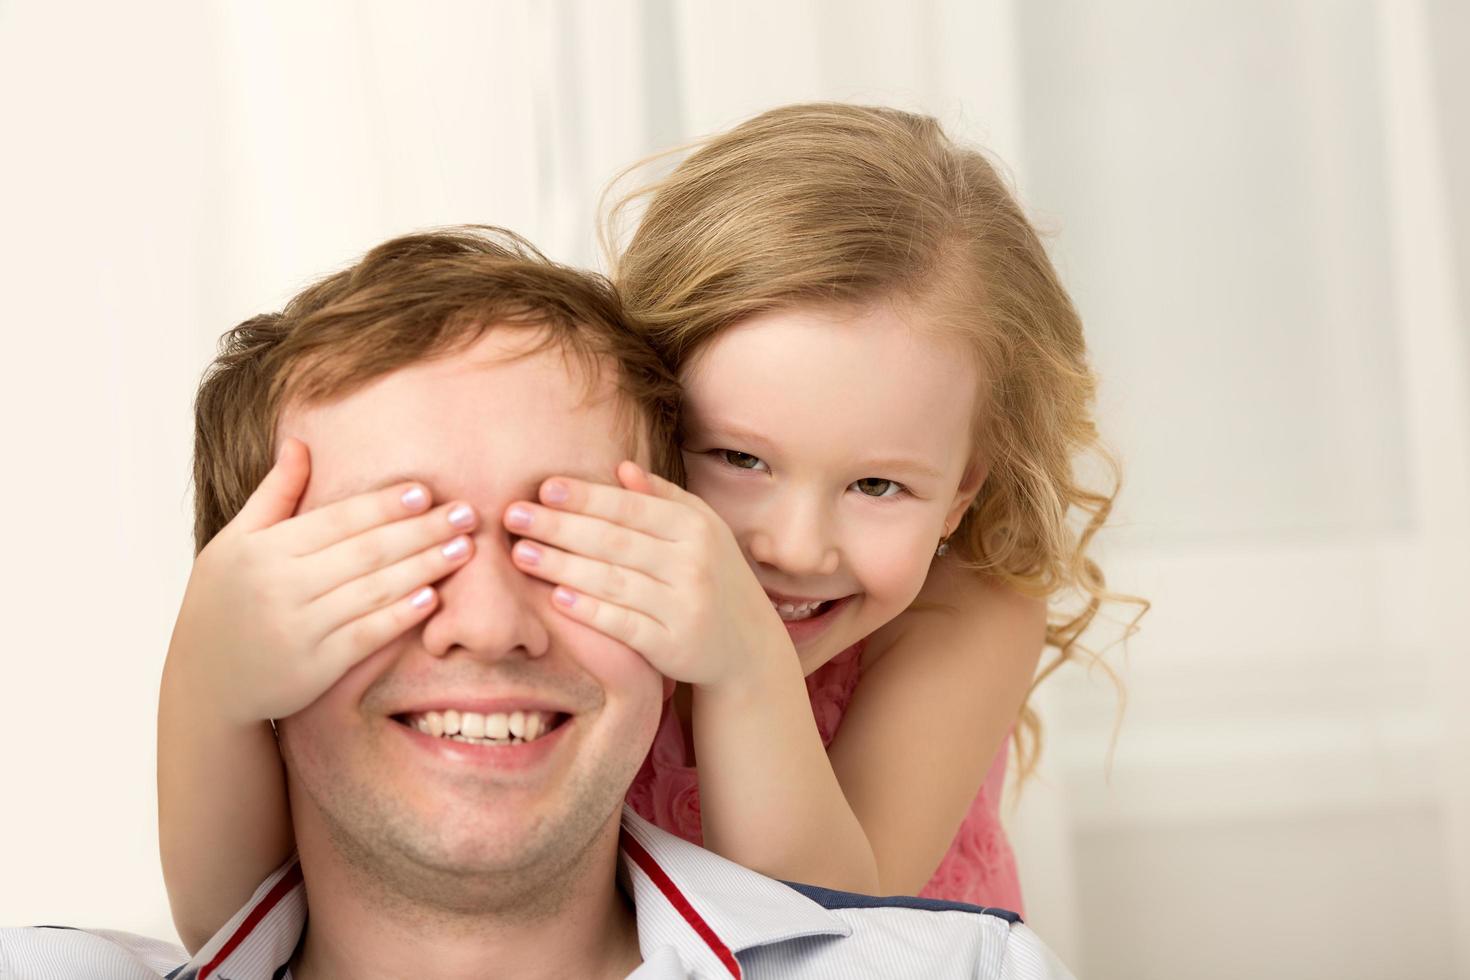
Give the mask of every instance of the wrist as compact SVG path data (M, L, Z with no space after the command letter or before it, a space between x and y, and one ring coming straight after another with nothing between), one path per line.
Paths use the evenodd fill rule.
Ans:
M760 703L768 701L772 692L791 687L800 688L805 698L804 678L799 660L789 642L782 645L752 644L742 651L738 661L716 681L689 685L696 698L707 703L713 701L721 703Z

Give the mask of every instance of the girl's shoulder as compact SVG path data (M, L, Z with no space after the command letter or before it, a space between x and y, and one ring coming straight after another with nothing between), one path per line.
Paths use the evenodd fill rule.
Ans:
M865 671L900 643L919 637L942 637L973 634L978 632L1025 641L1045 635L1047 605L1045 600L1019 592L996 577L964 566L951 556L935 559L919 593L907 609L868 637L861 650L861 667Z

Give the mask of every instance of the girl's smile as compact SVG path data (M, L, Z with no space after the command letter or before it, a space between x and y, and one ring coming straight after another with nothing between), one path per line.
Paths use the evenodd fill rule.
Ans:
M769 592L768 595L781 618L798 653L828 629L838 617L848 610L856 596L849 595L827 600L798 600Z

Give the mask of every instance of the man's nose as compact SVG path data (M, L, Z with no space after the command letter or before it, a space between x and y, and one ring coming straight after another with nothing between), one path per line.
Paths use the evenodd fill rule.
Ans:
M813 494L789 494L770 501L748 535L747 546L752 559L793 577L827 575L833 574L839 566L839 551L831 528L832 520L827 507Z
M539 657L547 651L550 639L543 617L546 597L535 591L536 582L510 564L509 544L503 533L486 532L475 536L475 552L466 563L436 586L440 600L439 608L424 626L422 638L428 653L438 656L459 650L485 659L498 659L513 655Z

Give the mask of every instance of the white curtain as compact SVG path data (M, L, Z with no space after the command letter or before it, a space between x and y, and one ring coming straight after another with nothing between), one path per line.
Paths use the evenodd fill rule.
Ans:
M6 799L0 810L0 924L55 922L171 934L156 857L151 735L157 677L189 563L190 396L221 332L394 233L443 223L486 222L518 229L557 259L594 266L597 195L621 166L779 103L826 97L923 109L1002 159L1043 227L1086 321L1102 383L1102 427L1126 462L1118 530L1102 543L1112 584L1156 601L1125 672L1131 698L1109 779L1104 769L1114 717L1110 689L1078 671L1047 684L1048 762L1012 816L1032 922L1082 977L1470 975L1470 677L1470 650L1456 618L1470 584L1470 416L1463 288L1470 269L1470 197L1450 179L1468 162L1463 9L1431 0L1048 3L874 0L389 2L364 0L111 4L0 2L0 268L4 286L6 599L12 637L0 686Z

